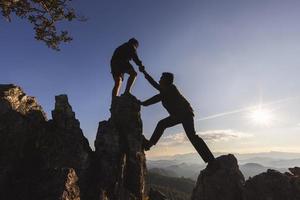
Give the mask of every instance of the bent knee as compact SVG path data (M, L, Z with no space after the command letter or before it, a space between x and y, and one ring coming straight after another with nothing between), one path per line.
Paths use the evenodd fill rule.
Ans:
M157 125L158 127L162 128L166 128L166 124L164 120L160 120Z

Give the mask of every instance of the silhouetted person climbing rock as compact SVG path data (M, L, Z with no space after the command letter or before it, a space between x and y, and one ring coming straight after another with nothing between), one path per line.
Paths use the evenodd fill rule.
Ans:
M116 49L111 59L111 72L114 79L115 84L113 89L112 92L112 96L118 96L119 90L121 86L122 82L124 78L124 74L128 72L129 76L126 87L125 92L125 94L129 94L132 86L136 78L137 74L133 67L130 63L129 61L132 60L140 67L142 67L142 62L139 58L137 54L137 49L139 45L139 43L135 38L131 38L129 41L123 44Z
M144 106L148 106L156 103L161 101L163 105L166 109L169 112L170 116L158 122L158 123L149 141L145 139L145 150L149 150L152 146L156 144L162 135L165 129L174 126L178 124L182 124L188 138L190 140L194 147L205 162L213 161L214 157L213 155L203 140L196 134L194 126L194 115L193 110L191 106L187 100L182 96L176 87L173 83L174 78L172 73L164 72L161 77L158 84L145 70L143 66L139 70L144 73L145 77L152 86L157 89L160 93L145 101L139 103Z

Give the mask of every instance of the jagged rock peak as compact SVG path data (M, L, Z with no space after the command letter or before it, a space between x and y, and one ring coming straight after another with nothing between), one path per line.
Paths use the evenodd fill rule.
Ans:
M135 96L129 95L125 95L123 94L122 96L113 98L110 111L111 111L111 117L112 123L115 123L118 127L119 128L126 126L127 128L134 127L142 128L142 122L140 116L140 104L139 106L138 101ZM140 132L142 131L141 129Z
M209 163L207 167L201 172L198 178L197 183L192 195L192 200L242 200L243 192L243 186L245 182L244 178L238 166L237 159L231 154L227 154L229 155L224 155L217 158L214 163Z
M40 150L43 154L48 168L62 168L67 167L76 169L85 169L89 167L91 153L92 151L89 145L88 141L85 137L80 127L79 119L77 120L70 104L69 104L67 95L59 95L55 97L55 107L52 113L53 119L48 121L45 132L39 139Z
M78 128L81 126L80 125L79 121L75 118L75 114L72 109L71 105L69 104L67 95L63 94L61 95L55 96L55 108L52 112L52 117L54 122L58 127L68 129Z
M36 114L40 115L43 120L47 120L47 119L46 115L42 108L38 103L35 97L27 96L20 87L12 84L0 84L0 114L3 114L10 111L14 111L19 113L23 115L29 115L33 113L38 113Z
M122 95L122 96L114 98L111 107L111 116L109 120L100 122L95 143L96 154L98 161L99 171L104 171L99 176L99 180L103 189L99 192L106 195L104 196L109 200L141 200L145 199L145 184L146 168L145 155L142 146L143 139L142 130L142 122L140 116L140 106L136 98L130 95Z

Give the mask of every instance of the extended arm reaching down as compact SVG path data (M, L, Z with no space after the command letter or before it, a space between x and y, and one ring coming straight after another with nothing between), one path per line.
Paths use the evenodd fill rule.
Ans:
M157 103L161 101L161 97L159 93L158 95L156 95L147 100L143 102L141 102L141 105L146 106L147 106Z
M158 82L156 82L145 70L141 71L143 72L145 77L147 80L153 87L159 91L161 90L161 88Z

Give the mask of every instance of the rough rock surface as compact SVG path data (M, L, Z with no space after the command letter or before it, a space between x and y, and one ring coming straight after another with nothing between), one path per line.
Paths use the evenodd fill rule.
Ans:
M7 113L16 112L24 116L32 117L33 122L36 122L42 120L46 120L46 116L41 106L39 105L34 97L28 96L24 93L20 87L12 84L8 84L6 85L0 84L0 112L1 116ZM34 115L36 116L31 116Z
M192 200L242 200L243 192L243 186L245 181L243 176L241 172L238 167L237 160L233 155L229 154L230 155L224 155L217 158L213 164L209 166L201 172L198 178L197 183L192 195Z
M46 117L44 112L41 107L36 101L34 97L30 97L25 95L21 89L21 88L14 85L0 85L0 168L7 168L14 167L11 165L17 165L17 163L25 157L33 156L32 152L33 154L36 139L39 135L39 132L43 131L43 126L46 121Z
M142 135L142 122L140 116L140 107L135 97L123 95L123 96L114 98L111 107L111 118L107 121L100 122L95 143L95 152L98 163L97 164L102 171L100 185L106 196L109 200L130 199L142 200L145 196L145 179L146 171L145 156L142 147L143 136Z
M72 109L68 103L66 96L57 96L55 109L53 111L53 120L48 121L43 110L34 97L27 96L20 87L13 85L0 85L0 199L10 200L45 199L50 200L59 199L78 200L80 196L78 177L83 176L89 164L91 150L86 139L83 135Z
M12 85L0 85L0 199L17 199L28 194L30 179L37 167L41 155L37 152L36 142L39 136L44 130L44 126L46 122L46 118L41 106L37 103L35 98L33 97L26 96L19 86Z
M267 172L257 175L245 181L243 176L239 170L236 158L232 155L221 156L216 159L216 162L211 165L209 164L200 174L192 196L192 200L268 200L300 200L300 174L299 167L290 168L290 173L283 173L273 170L267 170Z
M46 132L40 136L38 143L39 147L43 154L44 161L47 168L61 168L63 167L74 168L78 170L83 170L88 168L89 166L91 152L92 152L87 139L85 138L81 129L79 121L75 118L75 114L72 110L72 108L69 103L66 95L60 95L55 97L55 108L52 112L52 120L47 121Z
M300 179L298 174L291 174L287 173L283 174L277 171L268 169L266 172L253 177L246 181L245 190L245 199L248 200L300 200ZM293 173L294 172L298 172L296 167L289 170Z
M0 200L32 200L36 199L45 200L119 200L142 200L145 196L145 174L146 170L144 153L142 149L142 122L140 118L140 107L133 96L123 96L115 99L111 108L111 117L108 121L100 122L95 144L96 152L92 151L81 129L66 95L55 96L55 107L52 113L52 119L48 121L43 110L34 97L27 96L20 87L13 85L0 85Z

